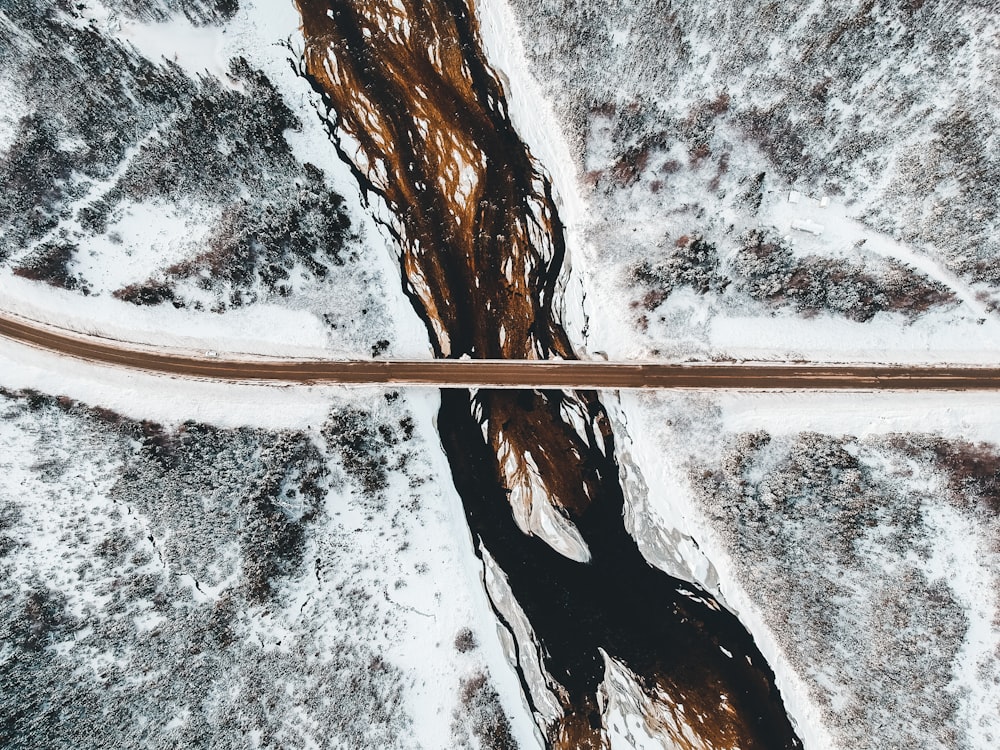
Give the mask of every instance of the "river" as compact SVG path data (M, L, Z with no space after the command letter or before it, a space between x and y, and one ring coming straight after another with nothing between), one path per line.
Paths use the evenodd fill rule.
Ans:
M800 748L769 669L745 627L707 593L650 567L623 526L623 499L610 424L598 394L592 391L444 390L437 425L480 557L501 571L515 608L492 593L496 614L513 632L522 613L532 634L518 639L518 669L526 696L549 748L601 748L609 745L602 683L612 662L642 697L646 723L682 748ZM300 71L326 103L329 134L367 201L396 242L403 289L426 326L435 355L442 358L573 359L577 356L557 314L556 294L567 248L550 181L512 127L502 86L483 55L474 8L463 0L297 0L306 45Z

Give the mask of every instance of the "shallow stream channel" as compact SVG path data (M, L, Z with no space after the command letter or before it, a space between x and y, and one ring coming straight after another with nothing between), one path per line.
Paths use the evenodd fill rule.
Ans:
M487 594L508 639L525 697L548 748L608 748L607 706L614 693L640 713L647 728L681 748L800 748L769 667L740 621L706 592L649 565L623 523L624 501L609 419L596 391L443 390L437 426L484 570ZM323 100L328 133L355 177L365 200L396 244L403 289L426 326L435 355L441 358L572 359L578 357L559 319L556 295L567 249L550 181L513 128L500 81L483 54L474 8L464 0L297 0L306 44L299 70Z

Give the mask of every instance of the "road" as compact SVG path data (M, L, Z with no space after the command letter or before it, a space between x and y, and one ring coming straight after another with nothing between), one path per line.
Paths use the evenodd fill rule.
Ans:
M1000 367L958 366L931 366L841 365L794 363L620 363L591 361L453 360L330 360L263 358L244 360L153 350L136 345L62 331L19 318L0 315L0 335L32 346L87 361L150 372L223 381L248 381L301 384L370 384L466 387L599 389L664 389L668 388L758 390L1000 390Z

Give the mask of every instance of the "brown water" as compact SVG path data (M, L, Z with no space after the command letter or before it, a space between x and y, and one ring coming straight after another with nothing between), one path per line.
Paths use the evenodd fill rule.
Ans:
M658 708L648 719L684 746L695 746L680 728L686 723L704 747L779 748L800 747L774 686L771 672L742 625L702 591L694 599L680 592L695 588L650 568L623 527L623 501L608 418L596 393L589 391L443 391L438 427L473 535L497 560L538 638L543 666L556 683L562 718L542 729L551 748L605 747L606 739L597 693L605 672L598 648L627 666ZM437 357L538 359L576 356L552 306L565 251L563 234L550 183L512 127L501 86L482 54L474 12L464 0L298 0L306 43L302 72L327 104L330 135L369 202L389 209L383 223L398 242L403 288L427 327ZM523 529L533 504L546 502L576 527L590 551L590 563L575 563ZM515 523L512 502L523 520Z

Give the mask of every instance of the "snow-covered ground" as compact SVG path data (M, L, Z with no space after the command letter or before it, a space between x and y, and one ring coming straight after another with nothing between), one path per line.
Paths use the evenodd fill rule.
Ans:
M884 9L836 32L835 22L848 17L848 6L803 2L776 10L725 10L722 4L681 3L669 14L651 3L486 2L479 6L487 52L505 82L515 125L554 180L570 249L564 311L581 353L620 359L733 359L995 364L1000 358L1000 323L993 308L996 289L975 267L974 255L996 268L995 247L987 242L962 255L962 243L996 221L996 209L980 205L995 183L991 165L976 172L959 167L929 197L913 186L927 177L905 167L922 148L933 159L950 149L955 163L969 157L947 129L955 86L968 91L968 108L996 114L972 70L996 56L983 51L996 19L971 7L942 23L935 12L899 22ZM738 614L775 670L784 700L807 748L993 747L1000 727L988 710L1000 697L996 660L1000 649L1000 564L995 545L1000 402L996 394L607 394L629 506L627 521L649 561L675 575L697 581ZM892 29L877 41L857 42L836 60L833 87L853 86L854 106L838 100L813 134L795 90L822 60L794 67L794 54L834 25L830 45L868 25ZM933 87L904 71L895 79L887 39L916 37L929 65L936 56L925 47L947 27L962 54L956 69L933 68ZM617 748L644 741L642 692L631 691L610 668L608 685ZM745 237L761 232L789 264L780 274L753 277ZM910 108L873 122L874 103L885 89L907 90ZM792 123L761 136L745 118L774 104ZM765 63L740 69L763 46ZM863 85L842 71L847 63L861 70ZM950 216L937 236L927 218ZM825 149L834 152L825 166L814 157ZM854 138L859 118L870 140ZM800 149L784 153L781 138ZM830 146L855 139L851 150Z
M996 657L1000 644L1000 560L996 553L997 472L1000 468L1000 399L994 394L732 394L720 396L623 393L615 404L619 451L641 546L651 561L716 591L749 628L777 674L778 686L807 747L894 747L987 748L1000 737L1000 725L988 710L1000 697Z
M981 269L995 267L995 245L971 239L996 222L997 211L981 201L994 187L993 163L965 169L980 141L950 137L954 87L969 87L967 109L992 117L992 94L969 71L995 68L995 51L988 44L996 19L971 7L943 19L935 9L861 9L853 22L848 7L805 2L760 12L712 3L682 3L669 14L646 2L579 4L553 0L539 4L487 0L481 6L486 47L508 82L512 117L528 144L553 176L569 238L574 277L567 281L567 316L575 323L581 347L617 358L730 358L954 362L995 361L1000 354L1000 321L991 311L994 291ZM743 240L750 229L771 234L790 252L789 266L769 272L768 281L792 292L773 294L749 279ZM926 178L902 156L922 147L927 155L950 151L956 189L927 195L914 184ZM940 36L963 50L951 74L935 65L930 80L912 76L914 64L936 61ZM875 117L886 89L912 106ZM824 57L812 53L814 37L829 32L837 51ZM683 250L695 239L708 245L709 257L696 260ZM807 96L811 76L826 82L830 95ZM901 35L918 40L904 49L894 43ZM949 217L935 235L932 216ZM793 56L804 48L810 50L796 67ZM893 72L894 55L906 60Z
M267 355L346 357L360 353L332 350L322 323L310 313L273 304L263 304L216 313L207 313L175 308L171 306L138 307L108 296L81 296L70 291L31 281L9 274L0 277L0 298L3 302L3 311L37 322L80 333L148 346Z
M42 204L47 217L28 223L12 199L0 265L0 307L69 327L145 343L197 340L206 348L246 352L255 340L271 353L287 347L321 347L331 357L430 356L424 329L402 293L394 253L360 202L357 187L327 138L310 85L291 68L302 46L293 4L247 3L222 17L193 5L180 15L170 2L155 3L140 13L127 4L89 0L66 12L51 9L34 15L6 11L23 30L0 46L0 59L11 76L0 87L15 149L1 176L12 190L23 178L16 151L46 153L56 142L54 165L45 161L20 200ZM73 60L65 84L38 73L31 56L50 36L60 40ZM63 116L64 84L91 92L70 118ZM99 72L109 57L119 59L120 79L108 79ZM93 144L111 136L115 148L100 152ZM36 101L36 122L27 122L29 101Z
M97 742L135 744L213 740L224 745L300 747L477 747L493 731L529 748L535 743L533 726L519 700L517 681L500 648L461 508L431 426L438 396L433 392L398 393L377 389L326 394L309 423L285 428L245 426L215 427L175 402L171 422L140 421L63 398L4 390L1 396L0 567L3 571L0 664L6 687L0 709L9 721L0 732L5 747ZM67 724L54 720L60 712L77 717ZM9 381L10 370L2 366L0 380Z

